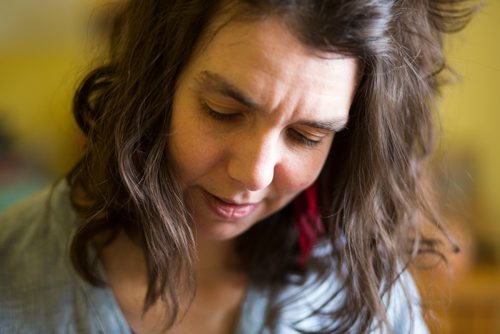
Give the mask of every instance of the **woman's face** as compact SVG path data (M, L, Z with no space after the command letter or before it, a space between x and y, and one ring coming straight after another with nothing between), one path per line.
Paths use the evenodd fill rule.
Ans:
M175 171L183 184L184 196L200 236L218 240L226 240L238 236L254 224L283 207L316 179L327 157L335 132L340 131L346 124L358 77L358 64L355 59L329 54L321 57L304 46L276 19L248 23L231 23L223 27L190 61L178 81L174 99L169 142L169 152Z

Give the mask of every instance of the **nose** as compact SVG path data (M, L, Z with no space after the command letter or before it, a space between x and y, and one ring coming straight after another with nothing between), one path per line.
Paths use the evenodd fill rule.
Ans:
M227 171L230 177L243 185L247 190L256 191L265 188L272 183L274 176L276 167L278 160L278 142L271 137L266 137L250 136L245 139L239 138L237 143L233 145L232 153L227 166Z

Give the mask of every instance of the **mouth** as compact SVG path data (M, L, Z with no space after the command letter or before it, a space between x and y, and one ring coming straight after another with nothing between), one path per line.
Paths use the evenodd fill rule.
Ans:
M237 220L242 219L248 216L256 210L258 203L237 203L233 201L221 198L210 193L206 191L203 191L204 196L208 207L218 218L225 220Z

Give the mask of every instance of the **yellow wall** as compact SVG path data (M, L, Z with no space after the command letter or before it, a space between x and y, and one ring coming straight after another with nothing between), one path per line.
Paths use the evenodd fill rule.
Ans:
M484 1L484 6L465 31L448 39L448 60L461 76L459 82L445 88L442 102L443 124L445 135L442 145L446 149L469 155L472 161L470 176L475 188L474 200L477 210L470 222L482 237L496 243L500 255L500 1L496 0Z
M79 79L84 75L97 51L96 43L98 39L93 32L92 20L97 17L99 7L97 1L85 0L44 1L28 0L20 0L4 5L0 5L0 124L7 128L15 138L14 145L18 152L29 160L45 174L55 177L66 173L78 156L81 143L81 137L71 117L71 100Z
M46 173L60 175L68 169L70 164L76 157L76 149L78 134L71 120L70 108L71 104L71 95L75 88L76 82L74 77L75 71L74 59L75 55L66 53L54 55L45 55L34 57L28 53L17 53L0 56L0 72L2 76L0 83L0 116L15 136L15 147L25 155L29 155Z

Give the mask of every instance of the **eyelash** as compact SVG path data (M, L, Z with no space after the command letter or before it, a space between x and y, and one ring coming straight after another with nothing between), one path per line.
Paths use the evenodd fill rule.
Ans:
M205 102L201 102L202 109L212 118L219 121L231 121L236 119L239 115L235 113L222 113L218 112L213 109ZM322 140L312 140L303 135L297 131L292 129L287 129L287 133L293 140L299 144L310 147L314 147L320 144Z

